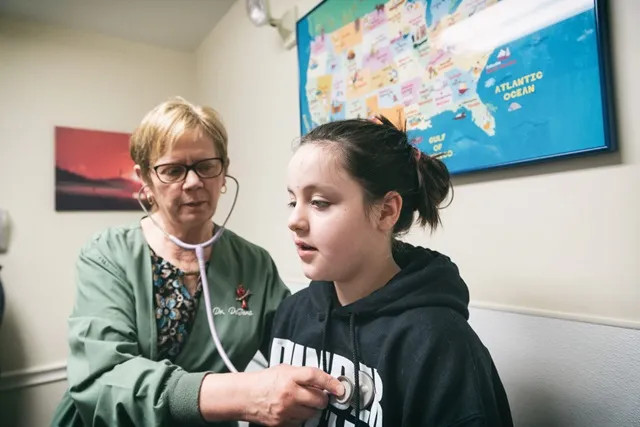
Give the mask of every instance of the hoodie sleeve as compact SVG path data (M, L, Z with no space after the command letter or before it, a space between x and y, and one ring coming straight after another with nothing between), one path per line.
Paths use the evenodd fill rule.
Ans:
M487 426L497 427L513 425L506 394L489 353L462 316L449 309L440 309L435 317L421 324L433 326L420 328L419 336L405 341L413 341L412 348L405 350L413 353L412 359L416 362L414 366L400 369L398 379L407 385L399 387L406 392L403 401L403 425L410 426L458 427Z
M140 425L159 426L177 422L184 426L203 422L198 407L199 387L206 373L189 373L166 361L153 361L140 355L135 319L152 313L136 313L132 286L124 279L124 273L111 262L93 244L84 249L79 258L77 265L78 280L76 302L69 323L70 354L68 364L68 377L71 397L84 425Z

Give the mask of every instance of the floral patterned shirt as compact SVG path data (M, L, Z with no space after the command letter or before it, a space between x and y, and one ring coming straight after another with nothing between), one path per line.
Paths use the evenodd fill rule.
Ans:
M158 359L168 359L172 362L180 352L185 344L192 327L198 305L199 297L202 291L201 280L199 279L195 293L191 295L183 282L184 272L166 260L159 256L151 248L151 254L157 335Z

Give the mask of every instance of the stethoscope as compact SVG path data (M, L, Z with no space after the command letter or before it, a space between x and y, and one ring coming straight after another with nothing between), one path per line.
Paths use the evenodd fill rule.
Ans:
M153 223L168 239L181 248L195 251L198 262L204 295L208 324L211 335L217 350L229 371L234 373L238 372L228 356L218 336L213 319L213 314L210 297L206 269L206 263L204 255L204 249L209 246L214 244L220 238L233 211L238 197L239 189L239 183L237 179L229 174L224 176L233 180L236 185L236 189L233 201L230 210L223 223L209 240L198 244L189 244L166 232L162 227L153 217L140 198L143 191L147 186L146 184L141 187L137 194L137 200L143 210Z
M141 200L141 194L148 185L143 185L137 193L137 200L143 210L153 223L168 239L181 248L195 251L198 261L206 309L208 324L211 336L218 352L222 358L227 368L231 372L237 373L238 371L229 358L218 336L214 323L206 271L206 264L204 256L204 249L219 240L235 207L239 192L239 183L237 179L229 174L224 176L231 179L236 183L236 190L230 210L223 223L209 240L198 244L189 244L166 232L162 227L153 217ZM331 403L339 409L347 409L351 406L355 406L356 395L354 382L351 378L342 375L337 378L343 385L346 392L341 396L331 396ZM372 378L365 372L359 370L360 408L368 408L374 399L374 383Z
M356 406L356 393L354 380L345 375L340 375L337 379L341 382L346 392L341 396L330 396L330 401L332 405L341 410L344 410ZM373 403L375 392L374 382L371 376L367 373L361 370L358 372L359 376L359 387L360 409L369 409Z

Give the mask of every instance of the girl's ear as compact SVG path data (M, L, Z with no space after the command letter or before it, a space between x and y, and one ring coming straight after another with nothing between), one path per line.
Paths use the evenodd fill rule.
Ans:
M401 212L403 201L401 195L395 191L391 191L386 194L381 202L377 211L377 222L380 230L386 232L392 231L399 218Z

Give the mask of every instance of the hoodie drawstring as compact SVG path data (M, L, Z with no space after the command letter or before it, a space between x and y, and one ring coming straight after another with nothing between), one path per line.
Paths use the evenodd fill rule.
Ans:
M327 366L327 362L326 357L327 347L326 345L329 333L331 312L332 308L332 304L329 304L328 308L326 313L325 322L322 334L322 368L325 373L330 374L330 367L332 363L332 353L330 357L329 366Z
M350 313L350 336L352 343L352 360L354 368L355 392L355 421L354 426L357 426L359 420L360 412L360 400L359 361L359 350L357 340L356 338L355 313Z
M322 345L321 349L322 353L322 369L325 373L330 374L333 358L333 352L330 356L329 365L327 365L326 355L327 351L327 342L330 330L330 320L332 308L332 304L329 303L326 314L324 327L322 333ZM325 419L328 410L327 406L322 412L320 419Z
M357 426L359 421L361 407L360 384L359 354L360 354L357 337L356 322L356 313L350 313L350 337L352 345L352 360L354 372L355 414L355 421L354 426ZM332 308L332 304L329 304L326 314L325 322L322 334L322 368L324 372L330 374L330 372L333 360L333 354L331 351L329 361L327 364L326 354L328 350L327 346L330 330L330 321ZM327 407L323 411L321 418L324 418L327 410Z

